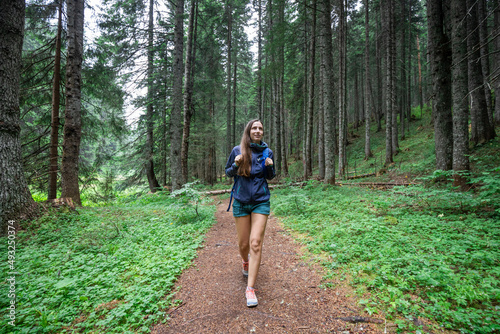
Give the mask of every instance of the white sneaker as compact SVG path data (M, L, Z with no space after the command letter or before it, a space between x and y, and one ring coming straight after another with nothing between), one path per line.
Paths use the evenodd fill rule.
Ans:
M247 302L247 306L250 307L254 307L258 305L258 301L255 292L257 290L252 287L247 287L245 295L246 295Z

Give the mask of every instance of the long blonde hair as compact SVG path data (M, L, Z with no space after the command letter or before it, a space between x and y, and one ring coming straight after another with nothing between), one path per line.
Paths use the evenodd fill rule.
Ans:
M243 132L240 144L242 159L238 171L238 175L242 176L249 177L251 172L251 150L250 146L251 142L250 131L254 123L257 122L263 123L259 119L255 119L248 122Z

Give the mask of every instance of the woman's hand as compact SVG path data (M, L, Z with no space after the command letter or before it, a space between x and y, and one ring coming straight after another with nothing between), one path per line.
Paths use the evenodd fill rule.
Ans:
M265 162L265 166L270 166L270 165L272 166L273 165L273 161L272 159L268 157L269 158L266 158Z
M240 166L239 165L242 160L242 155L240 154L236 156L234 162L236 165L236 166Z

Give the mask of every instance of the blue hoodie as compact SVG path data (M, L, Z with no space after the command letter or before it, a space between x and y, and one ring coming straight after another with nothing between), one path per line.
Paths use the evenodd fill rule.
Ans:
M264 149L268 147L266 143L261 141L261 144L251 143L252 159L250 177L239 176L237 173L239 167L234 164L235 157L242 153L239 145L233 148L233 149L226 164L225 170L227 177L235 177L234 194L234 198L243 203L254 203L265 202L270 199L270 193L268 188L267 179L271 179L275 177L275 173L274 164L266 166L263 171L262 162ZM269 149L268 157L274 161L273 156L273 152Z

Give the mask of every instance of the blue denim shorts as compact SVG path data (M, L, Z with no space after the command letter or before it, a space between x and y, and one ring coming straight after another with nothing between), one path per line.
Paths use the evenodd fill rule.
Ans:
M263 202L257 203L242 203L235 199L234 198L233 209L233 217L241 217L249 215L253 212L254 213L269 215L270 213L270 201Z

